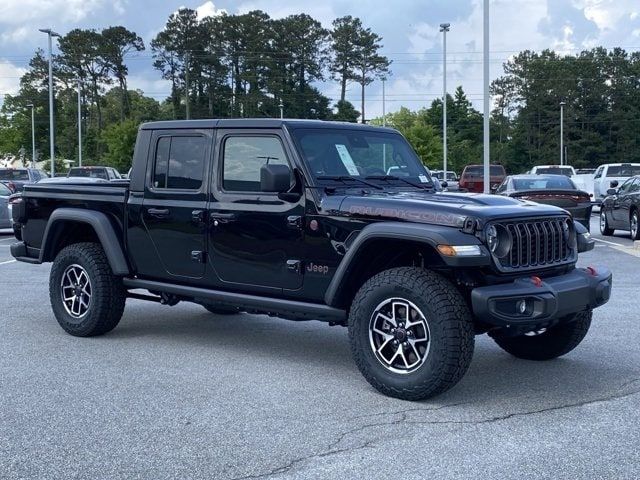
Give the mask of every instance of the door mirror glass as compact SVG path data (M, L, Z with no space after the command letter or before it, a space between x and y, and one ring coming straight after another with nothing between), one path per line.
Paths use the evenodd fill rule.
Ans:
M610 186L611 188L615 188L618 187L619 183L617 180L615 180L610 182Z
M291 181L291 171L288 165L278 164L266 164L261 167L260 172L260 186L262 192L284 193L290 189Z

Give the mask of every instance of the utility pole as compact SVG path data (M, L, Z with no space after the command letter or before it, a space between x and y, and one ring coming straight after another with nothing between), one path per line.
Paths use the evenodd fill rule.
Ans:
M440 30L443 34L443 111L443 181L447 181L447 79L447 72L446 63L447 59L446 42L446 35L450 28L450 23L442 23L440 26Z
M36 161L35 142L35 131L34 108L35 108L34 104L28 104L27 107L31 109L31 123L32 145L32 163L31 168L35 168Z
M186 104L186 120L190 119L190 109L189 86L189 72L190 54L188 51L185 55L185 86L186 94L185 98Z
M386 77L382 77L382 118L383 126L386 126L386 90L385 92Z
M567 104L563 101L561 102L560 103L560 166L564 165L564 147L563 128L564 106Z
M490 193L490 108L489 85L490 81L489 58L489 0L483 0L483 65L484 99L483 126L483 147L484 179L483 192L486 194Z
M54 112L54 100L53 83L52 60L52 37L61 37L58 33L54 32L50 29L39 29L39 31L48 34L48 71L49 93L49 107L50 129L50 160L51 164L50 171L51 177L54 177L55 169L55 143Z
M82 82L80 78L78 78L77 85L77 92L78 128L78 162L79 160L78 166L81 167L82 165L82 109L81 92Z

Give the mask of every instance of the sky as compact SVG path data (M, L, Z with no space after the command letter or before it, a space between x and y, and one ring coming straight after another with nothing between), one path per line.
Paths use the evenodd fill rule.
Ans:
M452 24L447 39L447 57L448 93L461 84L476 107L481 110L482 92L482 0L328 0L309 2L288 0L177 0L0 0L0 103L5 94L17 93L19 82L36 48L46 49L46 35L38 32L38 28L50 28L62 34L74 28L101 28L121 24L144 38L146 47L163 27L169 15L181 7L195 8L200 16L214 15L221 11L232 14L261 9L274 18L306 12L329 28L333 19L346 15L359 16L364 24L383 37L383 52L392 62L392 74L386 83L386 108L389 113L403 106L415 109L428 105L442 94L442 36L437 25L444 22ZM502 62L523 49L538 50L550 48L567 55L595 46L622 47L629 51L640 50L640 0L490 0L490 69L492 79L502 75ZM160 101L169 95L169 85L152 66L151 51L147 50L128 60L129 85ZM382 85L377 82L367 87L367 118L382 114ZM340 85L328 79L317 86L334 100L338 95ZM359 86L351 84L346 97L359 108Z

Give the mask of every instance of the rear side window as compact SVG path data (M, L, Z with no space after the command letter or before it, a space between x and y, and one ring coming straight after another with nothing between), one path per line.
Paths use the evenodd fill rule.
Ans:
M29 179L28 171L25 169L16 170L12 169L0 169L0 180L11 181L11 180L22 181L28 181Z
M266 164L282 164L287 165L287 159L281 142L277 136L231 136L226 138L224 145L223 170L223 189L227 191L250 192L260 192L260 168Z
M167 136L159 138L157 143L153 179L153 187L161 189L171 189L198 190L202 186L206 145L204 136Z
M609 166L607 172L606 177L629 177L631 176L640 175L640 166L624 165L619 166Z

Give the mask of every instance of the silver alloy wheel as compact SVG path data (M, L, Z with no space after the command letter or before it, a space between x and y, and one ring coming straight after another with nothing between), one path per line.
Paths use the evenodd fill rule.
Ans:
M428 356L430 345L430 333L428 323L423 313L414 303L402 298L390 298L380 303L373 312L369 325L369 333L370 345L378 361L388 370L395 373L406 374L413 372L423 365Z
M630 230L632 238L635 239L637 238L638 228L638 216L637 212L634 212L631 217L630 226Z
M606 219L606 215L604 211L601 211L600 216L600 229L601 233L605 233L604 232L607 228Z
M91 304L92 288L88 274L84 268L77 264L72 264L66 268L62 275L61 286L61 296L62 302L67 313L75 319L80 319L85 316L88 311Z

